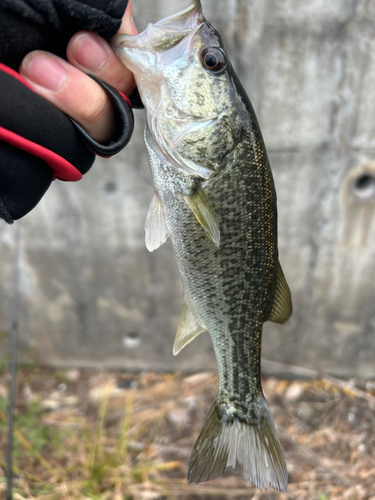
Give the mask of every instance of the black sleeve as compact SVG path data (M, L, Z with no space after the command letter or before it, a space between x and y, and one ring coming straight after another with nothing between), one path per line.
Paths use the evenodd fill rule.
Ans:
M68 118L50 103L27 88L15 78L0 69L0 92L3 104L0 108L0 168L0 218L9 223L22 217L35 207L50 185L54 178L59 177L45 158L30 152L30 145L51 152L57 160L57 164L64 162L76 172L76 180L91 167L95 157L86 147L81 134ZM118 31L128 0L0 0L0 62L17 70L22 59L30 50L43 49L65 57L66 46L73 33L83 29L95 31L107 39ZM24 143L29 144L25 150Z
M50 185L54 178L71 181L79 180L92 166L95 156L85 145L80 135L69 118L48 101L34 92L25 84L10 73L5 72L0 65L0 90L2 97L2 105L0 111L0 208L0 216L9 223L22 217L35 207Z

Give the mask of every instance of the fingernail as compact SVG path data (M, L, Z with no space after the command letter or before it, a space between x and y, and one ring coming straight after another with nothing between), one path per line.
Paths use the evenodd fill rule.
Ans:
M75 61L81 66L91 71L97 71L105 64L109 57L109 55L99 38L94 34L90 34L82 33L76 37L73 43L72 51Z
M126 8L118 34L126 34L137 35L138 31L133 18L133 13L131 1L129 1Z
M130 34L134 35L137 35L138 33L138 31L134 21L133 14L131 17L131 29L132 33Z
M57 91L65 80L66 72L65 68L56 60L46 55L39 54L37 55L27 56L24 60L22 66L22 71L23 75L36 84L53 91Z

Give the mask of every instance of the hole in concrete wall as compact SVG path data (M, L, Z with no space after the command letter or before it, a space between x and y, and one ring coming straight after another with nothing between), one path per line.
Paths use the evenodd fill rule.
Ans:
M136 332L129 332L128 334L123 337L122 342L125 348L130 349L138 348L141 344L141 340L139 334Z
M117 189L117 184L113 181L108 181L104 186L104 190L105 192L110 194L115 192Z
M368 173L363 173L355 179L353 186L353 190L358 197L365 199L372 197L375 193L375 177Z

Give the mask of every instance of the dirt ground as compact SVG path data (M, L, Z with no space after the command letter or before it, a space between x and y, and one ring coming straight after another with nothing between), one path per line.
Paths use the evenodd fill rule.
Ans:
M14 498L73 499L189 499L318 500L336 499L359 500L375 499L375 383L362 381L340 382L334 379L304 380L279 380L275 378L264 378L263 386L285 455L289 473L289 486L285 493L258 491L237 477L229 474L211 482L198 485L188 485L186 481L187 466L192 448L202 426L216 391L217 376L208 372L192 375L143 373L137 374L71 370L59 371L38 367L20 369L18 374L14 461ZM0 374L0 490L5 492L6 406L7 371Z

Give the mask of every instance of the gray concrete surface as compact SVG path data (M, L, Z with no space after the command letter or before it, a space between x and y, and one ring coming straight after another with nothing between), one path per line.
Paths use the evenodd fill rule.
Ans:
M271 161L278 195L280 251L281 261L293 294L295 314L286 326L266 324L263 343L263 354L267 359L345 376L375 377L375 64L375 3L367 0L284 0L202 0L206 16L223 35L233 62L257 112ZM21 268L20 351L24 360L31 349L41 361L54 366L97 366L133 369L200 371L214 368L215 364L208 334L203 334L174 358L171 351L181 305L181 287L169 243L150 255L144 247L144 221L153 191L142 136L143 112L136 112L137 126L132 142L121 154L110 160L98 160L94 169L78 184L55 183L38 207L22 220ZM12 258L14 228L2 225L0 236L0 330L4 339L10 327ZM140 28L186 6L186 1L134 0L136 20Z

